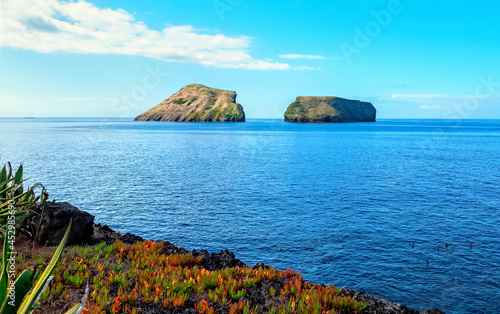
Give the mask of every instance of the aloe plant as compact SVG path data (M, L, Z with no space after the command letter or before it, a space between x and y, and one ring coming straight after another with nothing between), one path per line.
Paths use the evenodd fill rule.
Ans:
M9 274L9 269L8 265L11 254L11 248L7 235L4 239L4 242L0 280L0 314L25 314L30 313L34 308L38 306L37 301L47 286L51 279L51 273L59 261L64 250L72 225L71 219L65 234L48 265L36 282L33 282L35 271L31 269L24 270L18 277L12 290L11 283L12 272ZM79 303L72 308L65 314L72 314L81 312Z
M48 197L48 195L42 185L38 183L25 190L23 186L24 181L23 176L23 168L22 164L14 173L10 163L7 163L0 171L0 230L7 230L8 221L9 217L14 217L10 224L16 227L19 227L30 210L38 203L44 203ZM34 189L41 186L43 188L41 196L36 197Z

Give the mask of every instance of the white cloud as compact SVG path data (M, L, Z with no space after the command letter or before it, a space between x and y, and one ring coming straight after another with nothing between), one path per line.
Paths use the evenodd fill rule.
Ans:
M468 94L458 95L429 94L394 94L386 97L381 97L380 100L401 101L413 102L418 103L433 103L437 102L444 103L463 102L464 100L474 98L480 100L500 100L500 94L489 94L481 96L477 96L473 94L467 95Z
M297 70L320 70L322 69L318 67L302 66L297 66L292 69Z
M94 4L81 0L73 2L65 2L58 0L2 0L0 44L4 46L46 53L58 52L88 54L115 54L144 56L170 62L192 63L221 68L233 68L255 70L288 70L292 67L285 63L255 59L247 51L251 44L251 38L244 36L230 37L220 34L209 34L188 25L166 27L160 31L151 29L143 22L135 20L133 15L121 9L116 10L98 8Z
M296 54L282 54L284 55L279 55L279 58L286 59L316 59L318 60L323 59L327 59L325 56L317 55Z
M438 106L426 105L422 105L418 107L421 109L430 110L445 109L448 107Z
M68 102L79 102L93 100L96 98L90 97L62 97L64 98L60 98L56 99L59 101Z

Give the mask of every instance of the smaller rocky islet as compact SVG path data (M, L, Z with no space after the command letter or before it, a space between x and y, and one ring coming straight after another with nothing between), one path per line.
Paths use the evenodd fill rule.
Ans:
M284 122L312 123L345 122L375 122L376 118L376 110L372 103L355 100L351 100L338 97L297 97L295 102L290 104L284 115Z
M245 122L245 115L242 105L236 103L236 92L212 88L199 84L189 84L156 106L136 117L134 121L157 121L180 122ZM376 118L376 110L372 103L336 97L328 97L300 96L289 106L284 114L284 122L311 123L365 122L374 122Z

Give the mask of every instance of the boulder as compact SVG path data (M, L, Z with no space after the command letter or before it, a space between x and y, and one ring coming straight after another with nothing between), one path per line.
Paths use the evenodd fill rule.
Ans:
M297 97L295 102L289 105L284 115L284 122L312 123L345 122L374 122L376 119L376 108L370 103L356 100L352 100L336 97Z
M241 105L236 102L236 92L212 88L198 84L192 84L186 86L179 91L151 109L136 117L134 121L159 121L182 122L245 122L245 114Z
M193 257L202 256L203 258L201 264L202 267L208 270L212 271L235 267L246 267L246 265L240 260L236 258L234 253L229 251L226 249L221 251L218 253L210 253L206 250L202 250L198 251L194 250L191 252Z
M71 218L73 222L67 245L88 243L92 238L94 229L93 226L94 216L86 212L80 210L76 207L65 202L47 202L45 206L39 205L30 211L23 224L23 227L39 244L51 246L58 246L63 237Z

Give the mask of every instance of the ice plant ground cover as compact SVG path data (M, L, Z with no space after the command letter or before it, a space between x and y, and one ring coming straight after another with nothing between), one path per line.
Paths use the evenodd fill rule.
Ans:
M340 290L332 286L325 286L304 282L301 275L291 270L282 271L271 268L252 269L247 267L237 267L214 271L209 271L199 266L202 256L194 257L190 254L178 255L164 255L164 242L145 241L130 245L117 241L108 246L104 243L93 246L73 247L67 248L54 272L54 280L44 292L40 301L42 312L58 313L81 301L88 281L90 288L90 294L83 313L165 313L175 311L191 313L358 313L367 305L352 298L339 296ZM47 263L51 253L48 248L38 247L27 240L18 254L18 264L22 270L37 263Z

